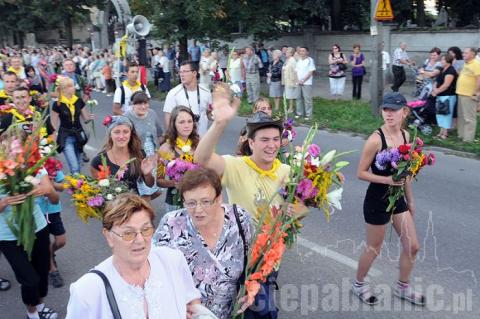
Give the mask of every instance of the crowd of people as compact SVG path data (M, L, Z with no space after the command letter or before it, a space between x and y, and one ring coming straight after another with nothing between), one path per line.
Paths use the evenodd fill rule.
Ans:
M280 110L282 96L288 100L288 113L308 119L313 117L313 76L317 68L306 47L282 47L279 51L250 46L243 50L211 52L208 48L202 49L194 43L189 49L189 59L176 65L175 50L155 48L151 51L151 68L156 89L167 92L163 109L163 124L150 106L150 93L145 81L145 70L134 60L118 62L108 50L97 54L79 46L72 50L63 48L14 50L9 48L2 50L0 105L11 102L17 110L28 109L49 114L45 124L49 135L56 139L59 153L63 153L70 174L82 173L82 161L90 162L90 176L98 177L103 163L127 185L130 193L121 195L106 207L103 217L103 234L113 254L71 285L66 318L109 318L118 314L125 318L190 317L205 307L220 319L231 318L245 266L244 254L250 246L258 221L256 214L258 203L274 197L274 204L286 205L282 197L274 196L292 168L278 159L290 141L283 136L283 121L274 119L272 113ZM425 305L425 297L413 289L409 281L419 247L413 217L415 207L409 179L393 180L391 170L379 171L374 164L376 153L411 141L408 132L402 129L409 112L406 99L398 92L385 94L381 107L384 124L367 139L358 168L358 177L370 183L364 202L367 246L360 259L352 290L363 302L372 305L379 303L380 296L374 295L365 278L381 248L390 218L386 211L388 185L405 186L406 196L399 199L392 214L393 223L402 243L399 278L395 285L395 295L418 305ZM24 201L27 195L2 194L0 201L0 249L11 266L20 284L28 318L57 319L57 312L44 304L50 282L55 288L65 285L54 256L66 243L66 232L61 217L62 206L58 203L64 175L59 173L53 181L40 172L41 183L30 193L38 198L34 211L37 237L31 260L16 242L16 235L10 231L7 220L12 213L12 206ZM480 66L471 47L463 51L463 67L458 69L462 58L459 48L452 47L443 56L436 47L420 72L432 85L431 95L438 102L448 101L449 113L435 115L441 130L438 138L445 138L451 128L458 98L458 132L463 141L473 141L475 132L477 104L474 99L480 94ZM350 66L354 84L352 98L360 99L366 59L357 43L347 59L336 43L328 57L331 92L334 99L343 95L346 72ZM106 141L101 151L91 159L85 158L83 149L89 138L84 126L96 117L86 106L90 98L89 84L98 91L113 95L112 116L105 117ZM239 138L239 143L229 156L216 154L216 148L226 128L236 116L243 92L252 106L253 112ZM201 167L187 172L179 183L157 174L159 155L190 160ZM402 85L403 66L411 64L403 43L393 56L394 92ZM165 192L165 211L159 225L154 225L155 212L150 202L159 196ZM16 112L0 115L1 135L14 122L30 120L16 116ZM269 99L260 97L260 83L263 78L269 86ZM240 310L249 313L250 302L242 297ZM0 291L10 288L10 282L0 278ZM121 74L115 74L113 63L122 63ZM179 85L171 87L174 72L178 74ZM51 99L47 104L41 102L46 95ZM223 188L229 201L224 203ZM49 235L55 236L51 244Z

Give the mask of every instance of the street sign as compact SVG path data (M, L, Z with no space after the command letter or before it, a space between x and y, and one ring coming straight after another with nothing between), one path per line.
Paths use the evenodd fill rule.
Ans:
M386 21L393 20L394 17L392 8L390 0L378 0L377 3L375 13L375 19L378 21Z

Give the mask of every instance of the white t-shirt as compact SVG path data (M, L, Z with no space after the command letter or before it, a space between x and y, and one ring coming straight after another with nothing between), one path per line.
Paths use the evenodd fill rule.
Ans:
M144 288L128 284L121 276L113 265L111 256L94 268L103 272L110 282L122 318L133 319L145 319L144 306L144 300L148 305L148 318L186 319L186 305L190 302L201 297L200 292L196 289L188 266L183 254L179 251L170 248L152 246L148 259L151 268L149 277L146 281ZM70 285L70 297L67 308L66 319L114 319L106 295L104 283L98 275L93 273L87 273L74 283Z
M384 51L382 51L382 70L387 70L387 66L391 63L390 60L390 56L388 52Z
M231 80L232 83L241 82L242 80L241 60L242 59L238 58L235 60L231 59L229 69Z
M163 72L166 73L170 72L169 69L169 61L167 57L166 56L162 56L159 61L159 62L161 65L163 69Z
M125 94L125 102L121 107L122 111L125 113L132 110L131 96L137 91L142 90L141 86L135 91L134 92L129 88L124 86ZM117 87L117 88L114 95L113 103L116 103L121 104L121 99L122 91L120 87ZM145 92L149 98L151 97L147 87L145 85Z
M305 77L308 73L316 70L315 64L313 59L309 57L305 58L306 59L299 58L296 63L296 70L298 79L301 80ZM313 75L303 83L305 84L303 85L312 85L313 81Z
M208 107L212 102L212 96L209 90L202 85L198 85L198 90L200 93L200 104L199 106L197 95L197 90L191 91L186 91L181 83L174 88L168 92L164 105L163 112L167 113L171 113L173 109L177 106L185 106L190 108L195 115L200 115L198 126L198 132L200 136L203 136L206 132L208 128L208 122L207 113ZM188 94L188 100L186 99Z

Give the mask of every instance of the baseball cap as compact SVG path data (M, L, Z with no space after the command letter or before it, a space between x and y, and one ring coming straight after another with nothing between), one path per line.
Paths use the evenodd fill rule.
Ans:
M381 108L387 109L398 110L406 106L407 102L404 96L401 94L397 92L392 92L385 95L384 96L382 101Z

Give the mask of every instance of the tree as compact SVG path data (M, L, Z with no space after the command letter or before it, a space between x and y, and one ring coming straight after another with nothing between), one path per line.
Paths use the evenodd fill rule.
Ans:
M449 18L455 19L456 25L461 27L465 26L474 25L478 26L479 22L478 20L480 15L480 7L477 0L462 0L464 1L456 0L437 0L437 8L440 9L444 6L449 14Z

